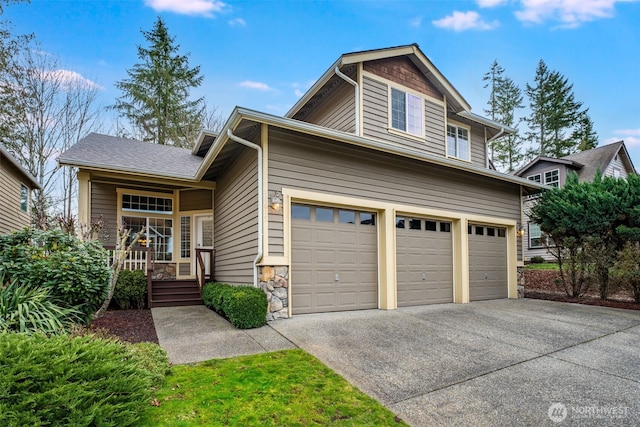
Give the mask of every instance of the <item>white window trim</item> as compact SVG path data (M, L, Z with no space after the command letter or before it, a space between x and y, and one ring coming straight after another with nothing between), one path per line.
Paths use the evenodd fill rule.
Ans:
M403 86L387 84L388 89L387 94L388 92L388 130L390 133L394 133L423 141L426 139L425 134L425 95ZM395 128L393 126L392 92L393 89L405 93L405 105L408 106L407 95L412 95L420 100L420 109L421 125L420 134L410 133L409 131ZM408 107L405 112L405 125L408 125Z
M20 205L19 207L21 212L29 214L30 210L30 194L31 192L28 186L23 183L20 183ZM22 208L22 196L23 188L26 189L26 208L24 211Z
M527 180L529 180L533 182L542 183L542 174L540 173L536 173L538 174L535 174L527 176ZM538 181L531 179L535 177L537 177L535 176L539 177L539 179Z
M444 131L445 138L444 140L446 157L449 158L469 163L472 163L471 158L471 148L472 144L471 139L471 127L469 126L455 121L447 120L445 124L445 133ZM453 155L449 154L448 145L448 126L453 126L467 130L468 138L468 152L469 158L467 159Z
M557 171L557 177L558 177L557 181L553 181L558 183L557 187L561 186L560 185L560 173L559 169L554 169L552 170L544 171L543 175L544 183L545 185L549 185L549 182L547 182L546 175L547 173L551 173L555 171Z

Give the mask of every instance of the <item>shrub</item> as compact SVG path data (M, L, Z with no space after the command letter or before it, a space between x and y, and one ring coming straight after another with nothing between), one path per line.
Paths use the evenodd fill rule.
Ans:
M52 296L58 300L66 308L76 307L82 313L81 320L86 324L90 321L93 314L101 305L107 295L111 271L107 265L107 253L99 242L95 241L84 242L58 230L45 231L26 229L0 237L0 273L5 273L7 280L15 280L19 286L41 286L50 290Z
M248 286L233 287L233 291L224 297L223 306L224 304L224 311L232 324L238 328L243 329L256 328L266 324L266 319L268 303L265 292L261 289Z
M0 334L0 385L0 409L3 425L12 426L35 425L60 426L87 426L91 425L112 426L127 426L136 424L142 411L151 397L151 374L141 366L140 357L134 354L130 347L114 340L95 339L89 336L72 337L68 335L46 336L42 334Z
M170 363L166 351L157 344L148 342L141 342L143 343L127 344L132 352L134 357L138 362L139 366L146 370L150 375L151 382L154 387L158 387L164 382L165 376L169 374L170 370Z
M248 286L233 286L221 283L209 283L204 286L203 293L203 301L206 306L226 317L236 327L242 329L255 328L265 325L268 305L266 294L261 289Z
M33 333L37 332L50 333L60 333L65 331L78 321L79 311L73 308L62 308L47 288L20 286L14 281L6 286L2 286L3 281L0 274L0 332L14 332Z
M536 264L541 264L545 263L545 259L541 256L533 256L530 260L531 263Z
M223 302L226 294L227 296L231 290L232 286L227 284L219 283L209 283L204 285L202 298L205 305L210 308L219 313L223 314Z
M133 271L129 270L123 270L119 273L113 296L113 299L120 309L144 309L145 307L147 292L147 280L143 270L137 270Z

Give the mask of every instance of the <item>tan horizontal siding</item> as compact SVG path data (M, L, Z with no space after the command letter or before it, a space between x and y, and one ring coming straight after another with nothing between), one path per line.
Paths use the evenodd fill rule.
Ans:
M389 132L390 123L389 118L389 93L387 84L373 79L364 75L363 82L363 135L368 137L391 142L414 149L437 155L444 155L444 114L442 106L438 107L442 113L438 114L432 102L425 102L425 110L429 110L425 115L425 129L430 133L424 141L415 139L410 136L406 137ZM436 133L431 133L434 129Z
M269 159L269 180L271 189L294 188L420 207L499 217L519 221L520 217L519 188L515 185L499 182L495 180L409 159L405 159L342 144L297 134L293 135L273 128L270 132ZM269 223L274 229L274 241L270 243L270 250L279 251L276 245L282 229L282 214L271 214Z
M3 182L0 186L0 234L6 234L30 226L30 214L21 210L21 186L23 182L28 186L26 182L22 181L22 176L15 167L2 157L0 167L0 182Z
M91 182L91 218L96 219L102 214L104 221L104 226L102 230L99 234L100 238L104 245L116 245L117 229L119 222L117 215L117 200L116 185L96 182Z
M323 102L305 118L306 122L312 123L337 130L347 132L355 132L355 96L353 86L343 81L333 91L328 99Z
M180 200L179 211L205 210L211 210L213 205L213 194L211 190L203 189L199 189L195 190L186 190L180 191Z
M257 253L257 153L253 150L245 149L233 162L227 171L217 181L217 187L214 197L214 229L216 256L216 280L232 284L247 284L253 282L254 259Z
M473 165L482 167L486 167L486 150L484 140L484 134L483 129L474 126L471 128L470 143L470 159Z

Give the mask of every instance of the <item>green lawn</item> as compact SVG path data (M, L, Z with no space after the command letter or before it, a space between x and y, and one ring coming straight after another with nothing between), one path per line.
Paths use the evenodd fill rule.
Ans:
M193 365L180 365L172 367L172 374L167 376L164 387L155 394L158 406L149 405L141 425L178 426L308 426L378 426L407 425L375 400L361 392L341 377L306 352L296 349L256 355L209 361Z
M542 263L540 264L529 264L525 266L525 269L534 270L557 270L559 269L558 264L554 263Z

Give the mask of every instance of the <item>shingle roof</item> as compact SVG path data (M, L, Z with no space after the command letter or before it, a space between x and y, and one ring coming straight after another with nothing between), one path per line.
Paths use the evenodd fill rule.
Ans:
M62 165L79 166L117 171L129 171L134 173L186 179L194 179L196 172L204 158L191 154L191 150L116 137L96 133L92 133L81 139L58 157L58 163Z
M584 165L581 169L577 170L578 176L580 181L592 181L596 175L597 169L604 173L614 157L619 151L623 145L623 141L614 143L562 157L560 159L572 160L580 163Z

